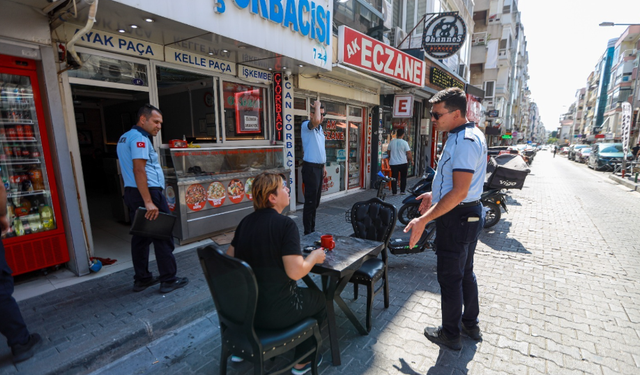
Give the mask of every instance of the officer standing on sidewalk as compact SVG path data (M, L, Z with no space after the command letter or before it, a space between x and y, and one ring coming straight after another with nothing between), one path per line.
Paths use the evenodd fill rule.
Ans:
M319 205L322 191L322 184L324 176L324 170L326 162L325 137L321 124L325 115L325 109L318 98L314 103L311 109L311 116L309 120L305 121L301 124L301 137L304 151L302 171L302 178L304 186L303 226L305 235L315 231L316 210Z
M8 346L11 347L14 362L21 362L30 358L34 355L35 351L42 343L42 339L40 335L36 333L30 334L27 328L15 299L12 296L14 289L14 283L11 270L6 262L4 245L0 241L0 333L6 337ZM3 235L9 230L10 226L7 216L7 195L4 184L0 183L0 228Z
M411 221L403 231L411 231L410 248L417 243L424 231L425 225L432 220L436 220L437 278L441 288L442 327L426 327L424 333L428 340L455 350L461 350L461 331L472 339L481 341L481 334L478 325L479 306L477 281L473 270L474 254L478 238L484 222L483 207L480 201L486 172L487 150L484 134L471 122L466 119L467 102L465 93L460 88L448 88L437 93L430 101L433 105L431 116L436 130L449 132L434 179L432 192L420 195L422 216Z
M152 145L152 137L156 136L161 128L162 120L162 114L159 109L149 104L145 104L138 112L138 122L132 129L122 135L116 147L125 187L124 200L128 208L132 219L137 209L143 206L147 210L145 217L149 220L155 220L160 212L171 213L162 191L165 184L163 172L159 162L158 155ZM160 293L167 293L187 285L189 281L186 277L176 278L177 268L176 262L173 252L174 248L173 239L161 240L143 236L133 235L131 243L132 260L135 272L133 292L139 292L144 290L148 287L161 282ZM160 277L154 277L148 269L149 253L149 245L153 243Z

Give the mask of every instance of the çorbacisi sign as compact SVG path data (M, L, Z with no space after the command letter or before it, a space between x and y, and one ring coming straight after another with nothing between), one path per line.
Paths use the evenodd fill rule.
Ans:
M455 54L462 46L466 38L467 29L463 19L459 16L457 12L448 12L444 13L440 13L430 20L425 20L425 26L423 34L423 49L429 55L437 59L442 59L447 58Z

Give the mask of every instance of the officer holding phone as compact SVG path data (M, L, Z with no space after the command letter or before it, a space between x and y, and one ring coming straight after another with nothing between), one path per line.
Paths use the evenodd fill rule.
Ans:
M437 93L430 101L433 105L431 112L432 121L436 130L448 133L432 186L432 192L426 193L417 198L422 200L420 210L424 215L411 221L403 231L411 231L410 245L411 249L417 243L429 221L436 220L437 276L441 291L442 326L425 328L424 333L428 340L455 350L461 350L461 332L478 342L482 339L478 323L479 308L477 283L473 268L473 259L478 238L484 222L483 207L480 201L486 174L487 149L484 134L471 122L466 119L467 102L465 92L457 88L448 88Z

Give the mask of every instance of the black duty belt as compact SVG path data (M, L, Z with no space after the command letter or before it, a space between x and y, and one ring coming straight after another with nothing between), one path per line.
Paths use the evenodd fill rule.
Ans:
M323 163L313 163L305 161L303 161L303 163L308 165L312 167L318 168L322 168L326 165Z
M457 206L462 207L476 206L480 204L480 200L474 200L476 201L466 202L462 202Z

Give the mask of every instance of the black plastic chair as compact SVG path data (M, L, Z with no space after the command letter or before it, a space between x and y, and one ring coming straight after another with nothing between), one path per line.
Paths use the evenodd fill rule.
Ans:
M220 375L226 375L227 361L230 355L234 355L254 363L254 374L265 374L264 369L265 361L287 352L313 336L316 343L315 348L294 359L288 366L268 374L278 374L288 371L305 357L315 352L315 357L312 361L312 374L318 375L317 365L322 341L319 327L316 320L311 318L306 319L286 329L280 330L270 330L254 329L254 319L256 312L258 289L256 278L250 266L241 260L228 256L217 245L208 245L197 250L199 258L217 310L220 323L222 345L221 346Z
M389 308L389 290L387 261L388 257L387 248L397 220L397 211L394 205L383 201L377 198L373 198L367 201L355 203L351 209L351 222L355 237L383 242L384 246L380 256L366 260L351 278L350 282L354 283L354 299L358 299L358 285L367 285L367 302L366 329L370 332L372 327L371 319L374 296L384 289L384 307ZM382 279L382 284L376 289L375 284Z

